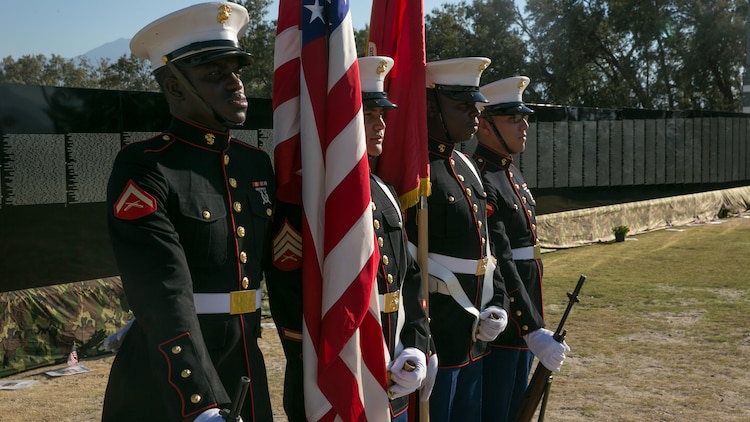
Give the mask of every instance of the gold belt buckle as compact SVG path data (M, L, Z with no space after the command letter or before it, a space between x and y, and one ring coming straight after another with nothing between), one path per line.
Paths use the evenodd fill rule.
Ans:
M244 290L242 291L234 291L230 292L230 314L234 315L239 314L251 313L256 311L256 290Z
M481 276L485 274L487 265L488 265L488 258L486 257L478 260L477 269L475 275L477 276Z
M537 243L533 246L534 250L534 255L533 255L535 260L541 259L541 245Z
M393 292L384 294L384 298L383 311L385 313L390 313L398 311L400 299L400 294L398 290Z

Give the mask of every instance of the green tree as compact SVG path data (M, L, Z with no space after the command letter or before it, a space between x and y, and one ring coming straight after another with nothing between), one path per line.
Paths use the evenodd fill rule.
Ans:
M111 64L109 63L109 59L102 59L98 68L99 88L104 89L111 89L137 91L159 91L158 85L151 74L151 64L147 61L130 54L129 56L124 55Z
M251 65L244 68L242 74L242 79L245 85L246 96L269 98L272 94L275 31L277 22L265 20L271 0L247 0L236 2L247 8L250 19L247 33L240 40L241 45L254 56L254 61Z
M744 47L746 2L737 0L710 1L706 0L527 0L529 23L523 27L531 50L529 68L535 73L529 75L543 86L543 101L562 104L617 108L626 107L661 108L666 109L709 108L738 112L740 105L741 68L744 61Z
M467 3L464 1L457 4L444 4L441 9L435 9L425 16L425 40L426 58L427 62L474 55L470 53L471 49L470 41L472 37L472 22L470 18Z
M742 107L741 92L742 82L741 71L744 67L746 24L745 20L748 5L747 1L731 0L683 0L679 23L681 30L691 35L686 41L682 65L675 74L680 84L677 90L680 94L680 101L675 105L680 107L703 108L718 110L740 111Z

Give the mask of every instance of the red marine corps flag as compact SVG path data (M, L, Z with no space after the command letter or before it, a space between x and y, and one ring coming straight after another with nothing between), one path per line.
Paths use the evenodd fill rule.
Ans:
M310 421L389 421L386 373L386 361L375 278L379 259L376 248L370 203L369 178L356 51L348 0L280 0L275 48L273 93L275 154L279 198L292 202L299 194L301 179L303 216L303 280L304 292L303 351L306 417Z
M368 47L368 55L384 55L394 59L394 66L385 82L385 90L391 100L399 106L398 110L386 111L387 131L386 146L378 160L375 173L395 188L404 210L416 204L421 196L429 196L429 163L427 148L425 73L424 6L422 0L373 0Z

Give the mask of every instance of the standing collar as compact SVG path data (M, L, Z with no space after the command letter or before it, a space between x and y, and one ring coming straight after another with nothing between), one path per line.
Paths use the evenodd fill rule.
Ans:
M195 124L187 122L174 116L167 131L183 141L198 147L215 151L223 151L229 144L231 137L229 130L223 131L218 131L199 126Z
M428 148L430 153L438 155L445 158L450 158L455 147L455 144L442 141L435 139L437 138L429 137L428 140Z
M488 148L480 143L477 146L474 154L477 158L477 160L480 164L484 162L491 164L504 170L509 168L513 161L512 156L508 155L504 155L500 154L489 148Z

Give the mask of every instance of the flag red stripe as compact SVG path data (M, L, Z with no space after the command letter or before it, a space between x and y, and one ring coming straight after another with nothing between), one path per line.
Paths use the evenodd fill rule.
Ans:
M365 198L352 198L352 193L366 184L369 184L369 174L362 171L350 173L329 195L326 216L326 225L328 229L323 251L328 254L332 248L336 246L348 231L360 217L362 213L369 209L370 205L369 197ZM364 167L368 168L367 158L365 154L356 168ZM346 204L344 207L340 204Z
M274 84L272 96L273 100L273 110L276 111L277 106L291 99L299 96L300 86L299 79L300 65L299 60L292 60L283 64L275 70L274 77L285 82L282 83Z

